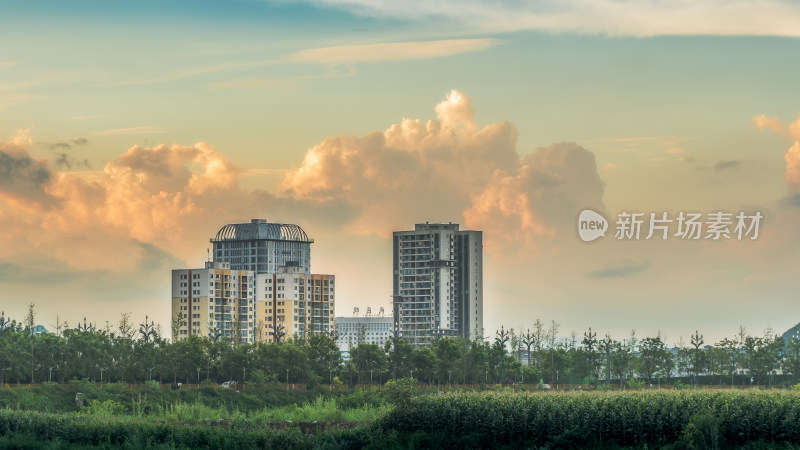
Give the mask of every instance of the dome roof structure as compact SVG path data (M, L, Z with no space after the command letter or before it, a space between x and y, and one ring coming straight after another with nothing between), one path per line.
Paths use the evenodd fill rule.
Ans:
M211 241L212 242L252 240L279 240L311 243L315 241L307 236L305 231L297 225L289 224L270 223L263 219L253 219L251 223L235 224L229 224L222 227Z

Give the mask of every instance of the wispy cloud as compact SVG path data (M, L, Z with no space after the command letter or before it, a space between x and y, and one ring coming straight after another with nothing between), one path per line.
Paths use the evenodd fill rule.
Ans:
M401 42L351 45L306 49L294 53L289 57L289 61L306 63L331 64L369 62L402 61L420 59L430 59L483 50L496 46L501 42L495 39L482 38L480 39L460 39L429 41Z
M150 126L137 126L135 127L121 128L102 130L91 133L94 136L103 136L132 134L136 135L155 134L165 133L167 130L160 127Z
M719 172L720 171L737 167L742 163L737 160L719 160L714 166L714 170Z
M779 36L800 37L800 4L789 0L678 0L672 1L646 0L634 2L611 0L543 0L532 2L497 2L489 0L475 0L467 2L452 0L433 2L425 0L408 0L400 2L392 0L309 0L310 3L347 10L357 15L413 21L435 21L441 24L450 23L481 32L506 32L524 30L643 37L665 35Z
M75 146L80 146L85 145L89 143L88 139L84 137L80 137L63 141L55 142L40 142L39 144L47 147L52 150L65 149L69 149Z
M184 69L158 76L133 80L126 80L110 83L109 86L120 86L139 85L161 83L181 80L189 78L222 72L242 70L274 64L277 61L265 60L254 60L252 61L229 62L199 67Z
M587 273L587 277L596 279L615 278L627 277L643 271L649 268L650 265L648 261L640 261L622 260L608 265L607 267Z
M74 116L69 118L72 120L81 121L95 119L108 117L109 116L97 115L85 115L83 116Z
M344 70L335 70L338 68L331 68L324 73L320 74L290 76L284 77L246 78L236 80L214 83L209 86L213 88L226 89L249 88L272 88L285 90L295 88L301 85L302 82L321 79L341 78L353 76L357 73L356 69L349 65L340 67Z

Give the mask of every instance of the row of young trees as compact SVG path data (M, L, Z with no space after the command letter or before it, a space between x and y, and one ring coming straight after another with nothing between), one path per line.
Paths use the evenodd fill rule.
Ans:
M274 382L311 384L337 382L351 384L382 383L393 377L411 377L429 384L538 383L564 384L605 382L622 384L633 378L653 385L677 377L690 377L688 382L713 375L719 384L769 384L771 374L779 373L792 375L792 383L800 373L800 340L794 338L787 342L768 331L762 336L750 336L743 327L736 336L708 346L699 332L693 333L689 345L668 346L662 336L637 338L633 331L626 339L616 340L607 335L600 337L590 329L580 337L574 331L569 338L559 337L559 324L552 322L548 328L539 320L523 332L501 328L492 339L433 338L430 347L415 348L400 336L395 336L383 346L360 342L350 348L350 359L343 363L334 336L315 334L304 339L290 338L278 343L245 344L219 337L200 337L193 335L181 341L164 339L159 328L146 317L144 323L134 325L129 314L123 314L115 327L108 324L101 329L85 322L74 327L59 322L54 333L35 333L35 307L31 304L27 316L20 323L0 315L0 383L36 383L44 381L63 382L76 379L88 379L93 381L139 383L150 380L166 383L222 382L231 380L258 383Z

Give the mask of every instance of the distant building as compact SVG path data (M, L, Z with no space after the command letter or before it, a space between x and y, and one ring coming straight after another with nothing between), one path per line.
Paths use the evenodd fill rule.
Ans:
M459 224L416 224L413 231L394 231L393 236L393 298L395 315L399 318L402 337L417 347L430 345L433 335L460 337L471 339L483 334L483 248L481 231L459 230Z
M178 269L172 271L172 318L181 313L183 321L178 331L178 340L182 340L193 334L202 337L237 339L242 343L253 343L255 338L254 282L255 278L252 271L231 269L230 264L223 262L207 262L203 269Z
M307 274L297 265L282 266L276 274L256 274L256 300L257 322L256 327L259 341L274 342L274 331L282 326L286 338L293 336L304 337L308 334L327 333L334 329L335 297L335 276L326 274Z
M383 347L386 341L390 339L392 333L393 321L393 317L374 316L368 317L336 317L335 325L337 334L337 345L340 351L347 357L351 348L355 347L360 343L375 344Z
M270 223L263 219L253 219L250 223L236 224L229 224L222 227L210 241L213 245L213 260L229 263L232 270L249 270L257 274L272 273L278 273L280 267L292 265L299 266L302 273L310 274L310 244L314 242L301 227L291 224Z

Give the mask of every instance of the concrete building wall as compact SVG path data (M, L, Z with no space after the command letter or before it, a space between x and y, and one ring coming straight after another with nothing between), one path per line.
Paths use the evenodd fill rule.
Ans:
M182 340L193 334L202 337L213 336L215 331L219 330L224 338L233 338L238 334L240 342L253 342L255 318L254 304L254 276L252 272L244 270L231 270L227 263L208 262L205 268L191 269L178 269L172 271L172 318L179 312L183 321L178 331L178 340Z
M416 224L414 230L393 232L393 296L395 314L399 317L403 337L416 346L429 345L434 335L471 338L482 332L483 322L483 258L482 232L478 231L460 230L458 224Z

